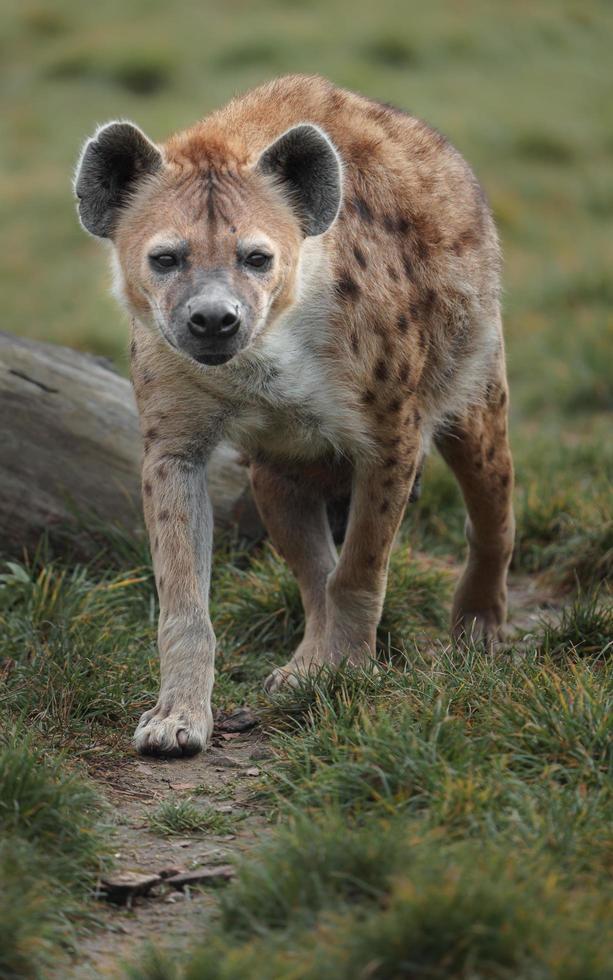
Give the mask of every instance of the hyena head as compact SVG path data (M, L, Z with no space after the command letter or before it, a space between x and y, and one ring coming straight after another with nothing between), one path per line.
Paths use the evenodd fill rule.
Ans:
M87 143L79 161L75 183L81 223L92 234L110 240L114 248L120 295L133 316L160 332L170 346L204 365L221 365L252 344L296 298L304 238L323 234L336 218L341 201L341 169L338 155L327 136L315 126L303 124L288 130L254 159L244 149L232 150L226 139L188 131L159 148L129 122L113 122L99 129Z

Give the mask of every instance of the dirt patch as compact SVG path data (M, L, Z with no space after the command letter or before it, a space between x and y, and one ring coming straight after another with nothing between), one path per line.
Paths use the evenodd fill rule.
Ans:
M210 751L192 758L169 760L128 756L119 760L104 760L91 765L90 774L110 804L114 825L113 850L116 870L166 876L171 871L191 871L203 866L226 865L253 845L266 825L266 816L254 801L255 791L268 755L262 735L257 728L245 734L216 735ZM203 935L216 905L217 887L189 887L180 891L163 881L145 897L137 897L125 907L100 898L98 927L80 941L78 955L69 967L63 966L53 979L65 978L124 977L122 963L138 961L146 944L155 942L179 950ZM148 816L166 799L188 799L197 807L212 807L231 817L232 829L228 834L195 833L165 837L148 829Z

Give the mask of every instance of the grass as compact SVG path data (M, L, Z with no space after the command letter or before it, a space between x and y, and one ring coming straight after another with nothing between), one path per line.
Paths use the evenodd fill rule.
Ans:
M38 977L57 958L58 948L68 949L75 940L75 926L85 913L83 902L91 891L108 851L100 819L102 806L101 800L90 785L71 773L64 760L45 753L24 730L19 728L3 733L0 741L0 977Z
M609 975L611 759L611 577L613 566L611 410L612 404L612 108L608 67L613 29L612 7L602 1L494 5L474 0L461 4L356 3L349 19L340 1L174 5L145 0L97 5L9 0L3 17L1 138L3 149L3 329L104 354L126 371L127 326L109 294L105 259L76 223L69 180L79 146L99 121L133 117L155 140L192 121L246 87L285 71L320 71L338 82L417 113L446 133L473 163L487 190L500 229L505 259L504 307L511 392L511 435L517 474L515 575L533 579L565 612L492 660L471 649L462 657L445 646L453 566L464 556L464 508L453 480L436 454L425 465L422 499L410 508L393 555L389 591L379 634L379 671L322 673L264 704L259 685L273 664L285 663L303 628L296 583L270 546L248 549L229 537L217 541L211 611L219 645L215 699L220 708L256 702L276 749L264 790L274 824L260 852L246 859L237 880L222 893L218 925L207 927L206 944L179 958L155 950L133 974L143 978L416 978L602 980ZM0 976L44 976L69 946L110 835L97 822L95 797L74 768L84 759L123 754L140 711L151 705L157 688L156 603L147 548L107 529L93 528L97 557L87 566L43 547L33 556L10 556L0 569L0 849ZM221 815L196 801L170 799L152 818L159 833L209 832Z
M230 814L221 812L210 806L203 807L194 805L189 799L171 799L166 800L149 815L148 822L151 830L164 836L183 835L191 833L201 833L224 834L230 833L235 825L235 818Z

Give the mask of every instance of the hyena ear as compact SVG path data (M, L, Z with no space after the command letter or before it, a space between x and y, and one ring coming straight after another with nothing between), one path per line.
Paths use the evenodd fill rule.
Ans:
M262 153L257 165L260 171L274 176L288 193L292 204L298 212L304 234L308 236L320 235L328 229L338 214L342 193L342 171L340 158L333 144L323 131L311 124L301 124L285 132Z
M119 211L125 205L140 179L159 170L162 165L162 156L158 148L133 124L126 122L112 122L100 128L86 144L79 160L74 185L81 223L88 232L100 237L112 237Z

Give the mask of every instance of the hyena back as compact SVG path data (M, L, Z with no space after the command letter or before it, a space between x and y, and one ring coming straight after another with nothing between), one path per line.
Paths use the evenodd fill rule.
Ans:
M412 116L338 88L320 78L293 76L262 86L157 147L131 123L111 123L98 130L83 150L75 185L85 229L112 242L118 294L132 316L132 373L144 438L143 497L160 603L161 692L157 704L143 715L134 738L140 752L184 755L202 749L210 735L215 639L208 612L212 524L205 469L208 456L220 438L228 439L250 457L253 494L272 540L297 577L305 612L305 636L289 662L266 679L269 692L322 664L365 664L373 656L393 540L426 453L434 441L460 483L467 509L468 559L452 603L452 634L493 643L506 616L506 574L513 544L512 463L507 438L507 389L499 301L499 251L495 229L481 189L463 158L440 134ZM340 557L330 534L325 503L350 494L349 518Z

